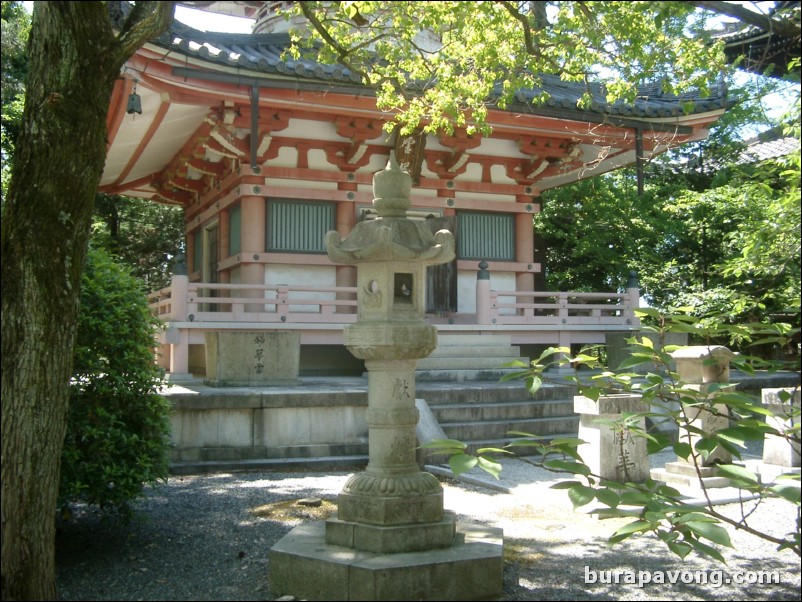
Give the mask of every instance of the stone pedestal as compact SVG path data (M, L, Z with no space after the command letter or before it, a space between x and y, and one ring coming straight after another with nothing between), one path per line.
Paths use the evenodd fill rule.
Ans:
M205 334L206 364L206 383L212 386L282 386L296 384L299 376L300 350L300 335L296 333L276 331L263 331L231 332L219 331Z
M301 600L339 601L346 600L429 600L491 600L500 598L503 575L503 541L500 529L458 523L453 543L449 547L402 553L376 553L347 546L336 546L324 542L326 526L321 521L298 526L275 545L270 552L270 589L276 594L287 592Z
M444 511L442 487L436 477L420 470L416 458L418 411L415 404L415 369L417 360L430 354L437 346L437 330L423 321L426 302L425 287L427 266L450 261L454 255L454 238L445 230L433 235L426 224L405 218L411 185L408 175L400 171L392 156L387 169L374 177L374 204L380 218L358 224L344 240L336 231L326 235L327 252L334 262L357 265L357 322L344 330L345 344L354 356L365 361L369 381L366 417L369 436L369 460L366 470L350 478L338 498L338 515L322 524L299 526L270 550L270 586L274 593L316 600L475 600L499 597L502 585L502 535L499 529L478 529L457 524L454 514Z
M576 449L584 461L594 474L600 475L604 479L615 480L621 482L644 482L649 476L649 460L646 448L646 439L598 421L616 421L621 419L624 413L640 413L646 411L646 406L640 395L630 394L600 396L597 400L582 396L574 396L574 411L580 414L578 437L586 442ZM645 430L645 419L639 418L636 426Z
M734 354L727 347L717 346L690 346L679 349L671 354L675 362L679 379L689 391L696 391L701 396L716 394L710 390L712 385L729 382L729 363ZM725 487L729 485L729 480L723 477L717 477L716 464L727 464L732 462L732 454L719 446L705 458L697 453L695 464L692 458L678 457L676 461L667 463L663 469L656 469L651 471L652 478L675 486L686 487L691 489ZM688 427L679 426L678 441L690 444L693 450L701 437L699 431L707 434L729 427L728 407L722 404L713 405L713 411L691 406L680 408L688 422Z
M767 423L781 433L786 432L793 427L799 425L800 415L800 389L762 389L762 404L775 415L767 417ZM763 463L786 467L800 467L800 446L798 441L790 441L783 437L767 434L764 439ZM781 398L781 392L791 397L787 399Z
M720 346L693 346L680 349L671 354L677 364L677 372L680 380L690 389L695 389L702 395L716 395L708 392L712 384L729 383L729 361L734 355L728 348ZM689 406L683 410L693 429L697 429L705 433L710 433L729 427L728 409L724 404L714 405L714 412ZM718 463L728 463L732 461L731 453L718 446L706 459L699 459L704 466L711 466ZM692 430L687 430L680 428L679 440L690 444L694 447L700 436ZM687 461L682 457L677 461Z

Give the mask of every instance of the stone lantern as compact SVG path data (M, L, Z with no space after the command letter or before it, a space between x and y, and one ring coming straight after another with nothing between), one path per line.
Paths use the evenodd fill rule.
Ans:
M411 181L392 156L387 168L374 177L374 205L379 219L362 222L343 240L337 232L327 234L326 245L330 258L337 263L357 264L357 322L345 329L345 346L357 357L365 361L369 382L367 420L369 431L369 462L366 470L350 479L339 498L339 519L353 524L326 530L329 543L342 542L341 531L364 533L365 545L371 548L381 547L383 527L402 524L420 525L421 537L413 536L405 542L398 540L388 544L396 551L410 551L431 543L433 532L442 532L441 548L450 545L454 535L454 516L444 517L441 486L433 475L420 471L416 459L416 427L419 415L415 405L415 370L417 359L428 356L437 346L436 328L424 322L426 268L430 265L447 262L454 258L454 242L451 233L444 230L432 235L425 223L406 219Z
M328 256L336 263L357 265L358 320L344 331L345 345L355 356L364 360L368 375L368 406L366 413L369 442L369 463L364 471L351 476L338 497L338 516L324 522L299 526L272 548L269 562L271 590L301 599L330 600L468 600L493 599L501 595L503 566L501 529L458 524L454 512L444 511L442 487L436 477L420 470L416 459L418 410L415 405L415 369L417 360L429 355L437 346L437 328L424 322L426 267L454 259L454 237L444 229L433 235L425 224L406 218L412 181L391 156L386 169L374 175L374 205L379 218L359 223L344 240L336 231L326 234Z

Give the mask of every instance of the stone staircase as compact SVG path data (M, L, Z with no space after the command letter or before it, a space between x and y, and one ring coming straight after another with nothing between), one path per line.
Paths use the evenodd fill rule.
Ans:
M438 333L438 346L433 353L417 362L416 381L421 382L467 381L480 380L498 381L501 376L517 369L503 368L505 364L515 360L527 363L529 359L521 356L519 348L512 345L510 336L498 334L448 334Z
M186 474L244 470L363 469L368 459L367 430L363 417L367 402L367 378L321 379L314 385L304 383L295 389L265 388L256 390L245 388L217 389L200 386L171 392L168 396L176 409L171 470L174 474ZM566 385L546 385L532 398L521 381L517 381L421 382L416 385L416 396L425 400L446 437L462 440L473 450L482 447L503 447L511 438L508 431L519 431L544 436L576 436L579 418L573 411L573 387ZM428 463L444 463L448 458L431 456L422 451L419 460ZM522 455L534 454L533 448L524 447L517 450Z
M459 388L428 388L425 383L418 387L418 397L424 398L446 437L466 443L470 452L485 447L503 447L517 437L509 432L515 431L543 437L547 440L562 436L576 437L580 417L573 410L574 387L569 385L544 385L534 397L529 394L520 380L501 383L464 384ZM528 446L510 449L518 455L535 455L535 448ZM423 460L427 463L442 463L448 460L442 456L426 455L424 451Z

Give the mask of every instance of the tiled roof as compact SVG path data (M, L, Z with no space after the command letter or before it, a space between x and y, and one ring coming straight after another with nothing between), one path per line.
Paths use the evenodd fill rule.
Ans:
M261 74L288 76L329 88L361 86L361 77L343 66L325 64L306 58L293 59L286 54L291 42L288 34L238 34L200 31L174 20L171 30L152 42L165 48L215 65L245 69L257 76ZM694 114L727 108L731 103L727 98L726 88L722 85L716 86L709 97L702 98L698 95L679 97L663 94L657 85L644 87L635 103L616 102L608 104L603 86L595 85L591 87L593 102L586 112L634 118L663 118L683 115L686 107ZM545 108L577 111L577 102L585 91L585 84L561 81L557 76L544 75L542 79L542 90L522 90L517 93L515 110L537 112ZM527 108L542 91L547 91L549 99L545 106ZM122 19L121 12L117 19Z
M738 22L728 25L714 37L725 43L725 53L730 61L741 60L741 69L762 74L771 66L770 75L781 77L788 73L787 66L791 58L800 58L800 41L799 34L793 37L786 37L774 32ZM799 26L799 1L778 1L769 12L769 16L775 16L779 13L787 14L789 19L794 18Z
M745 142L747 146L739 163L751 163L785 156L800 150L800 140L796 138L788 136L784 136L776 130L769 130Z

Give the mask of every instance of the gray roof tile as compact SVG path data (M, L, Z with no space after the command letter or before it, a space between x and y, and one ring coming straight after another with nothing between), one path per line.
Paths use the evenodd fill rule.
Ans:
M200 31L175 20L170 30L152 42L164 48L220 66L244 68L259 74L273 75L277 74L293 76L334 88L339 84L350 86L362 83L359 75L339 65L327 65L308 58L293 59L287 55L291 40L287 34L241 34ZM698 94L679 97L664 94L657 85L644 86L638 98L633 103L617 102L608 104L602 85L592 85L593 100L586 112L627 117L665 118L681 115L687 102L692 101L691 113L700 113L725 108L731 104L723 85L717 86L708 97L702 98ZM547 107L577 111L577 102L586 89L583 83L561 81L557 76L543 75L542 90L521 90L516 93L517 110L536 110L533 101L543 89L549 94ZM121 25L123 17L120 11L115 21Z

